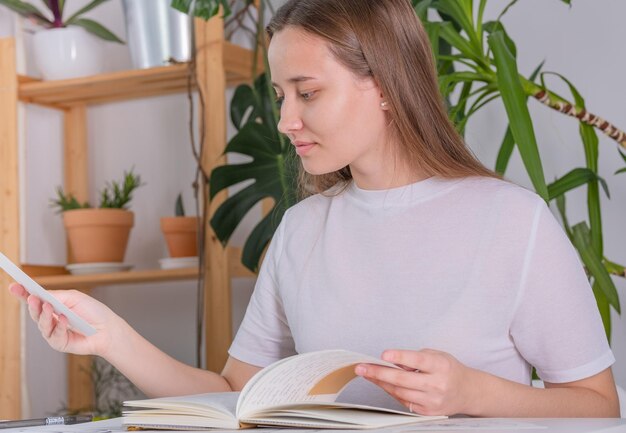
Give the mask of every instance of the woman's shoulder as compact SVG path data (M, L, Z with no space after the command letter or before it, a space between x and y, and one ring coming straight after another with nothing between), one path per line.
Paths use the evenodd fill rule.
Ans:
M474 199L482 198L488 201L496 200L498 203L516 208L522 207L526 208L528 207L535 208L545 202L537 193L533 191L508 180L492 177L467 177L460 184L459 193L465 196Z

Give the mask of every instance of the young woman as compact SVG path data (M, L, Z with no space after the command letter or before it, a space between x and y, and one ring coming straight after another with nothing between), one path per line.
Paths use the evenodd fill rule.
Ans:
M61 290L55 295L99 330L89 339L68 330L66 318L54 319L51 306L27 294L18 284L10 288L15 295L27 299L30 313L51 346L60 351L103 356L150 396L238 390L262 367L292 354L330 348L344 348L378 356L402 366L402 370L360 364L355 371L366 380L356 380L341 396L347 400L385 406L401 405L422 414L464 414L480 416L619 416L618 403L610 366L614 362L586 276L573 249L544 202L534 194L497 178L476 160L448 120L438 88L428 39L407 0L290 0L279 10L269 25L269 60L274 87L281 106L280 131L288 136L302 161L304 190L317 192L287 211L268 250L246 315L229 352L230 358L221 374L195 369L170 358L140 336L106 306L81 293ZM545 382L546 390L530 387L531 365Z

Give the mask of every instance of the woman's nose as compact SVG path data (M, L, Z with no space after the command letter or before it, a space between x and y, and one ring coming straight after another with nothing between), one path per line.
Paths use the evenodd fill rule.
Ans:
M297 131L301 129L303 125L301 117L296 107L291 104L283 103L280 110L280 118L277 126L279 131L284 134L286 134Z

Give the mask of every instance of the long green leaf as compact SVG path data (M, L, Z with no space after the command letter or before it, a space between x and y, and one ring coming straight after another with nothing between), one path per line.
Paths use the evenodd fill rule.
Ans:
M433 5L439 12L447 15L453 19L461 28L465 33L469 40L468 45L477 57L482 55L482 43L480 41L472 23L472 12L470 8L466 7L464 8L462 4L459 0L438 0L433 3Z
M498 31L502 32L507 47L515 59L517 56L517 48L513 40L509 36L501 22L497 21L491 21L484 24L484 28L486 32L490 34Z
M74 20L73 25L82 27L89 32L96 36L108 41L124 44L125 42L118 37L109 30L100 24L92 20L84 18L81 18Z
M509 161L515 147L515 141L510 127L508 125L498 153L495 168L496 172L500 174L504 175L508 166Z
M84 7L80 9L66 20L65 19L65 24L68 25L74 24L77 19L82 15L103 3L109 0L95 0L88 4Z
M549 197L535 135L533 125L527 105L527 98L521 84L516 62L514 58L507 48L503 33L498 31L491 34L488 39L496 63L498 84L509 120L514 139L517 144L525 166L537 193L546 201Z
M487 67L481 57L481 53L477 53L470 43L457 32L451 23L446 22L441 25L440 31L441 38L448 42L452 46L457 49L460 53L478 64L482 65L486 68Z
M45 16L38 8L28 3L24 2L20 0L0 0L0 5L5 6L10 9L22 16L33 19L43 26L48 27L52 27L52 21Z
M608 186L605 180L597 175L597 173L588 168L577 168L572 170L565 175L548 186L550 201L562 195L569 191L579 187L583 185L599 181L602 185L607 196L609 196Z
M600 196L597 182L591 182L588 187L587 197L589 218L591 231L592 244L599 255L603 255L603 244L602 225ZM598 169L598 159L599 155L598 147L599 141L594 128L581 122L579 126L580 135L584 144L587 166L597 174ZM603 187L607 190L606 183L602 180Z
M556 197L557 208L560 214L563 226L569 239L573 244L573 235L571 227L568 221L566 209L566 200L565 195L561 195Z
M593 277L599 288L605 296L610 305L619 313L621 312L617 290L610 276L602 262L602 258L597 256L595 251L591 243L590 231L586 223L582 222L573 226L573 238L574 244L580 255L583 262Z
M498 153L495 169L497 173L503 174L505 173L512 154L515 146L515 142L509 125L508 125ZM531 74L528 81L534 81L541 70L543 66L545 61L542 61L535 69Z
M608 341L611 341L612 328L611 321L611 314L610 305L604 293L597 283L598 282L594 282L593 287L593 292L596 302L603 324L605 331L606 336Z

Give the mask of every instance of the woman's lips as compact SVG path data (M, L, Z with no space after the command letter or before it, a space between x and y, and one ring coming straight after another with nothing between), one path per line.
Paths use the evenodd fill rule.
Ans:
M313 142L294 141L293 143L296 149L296 152L299 156L303 156L307 154L317 143Z

